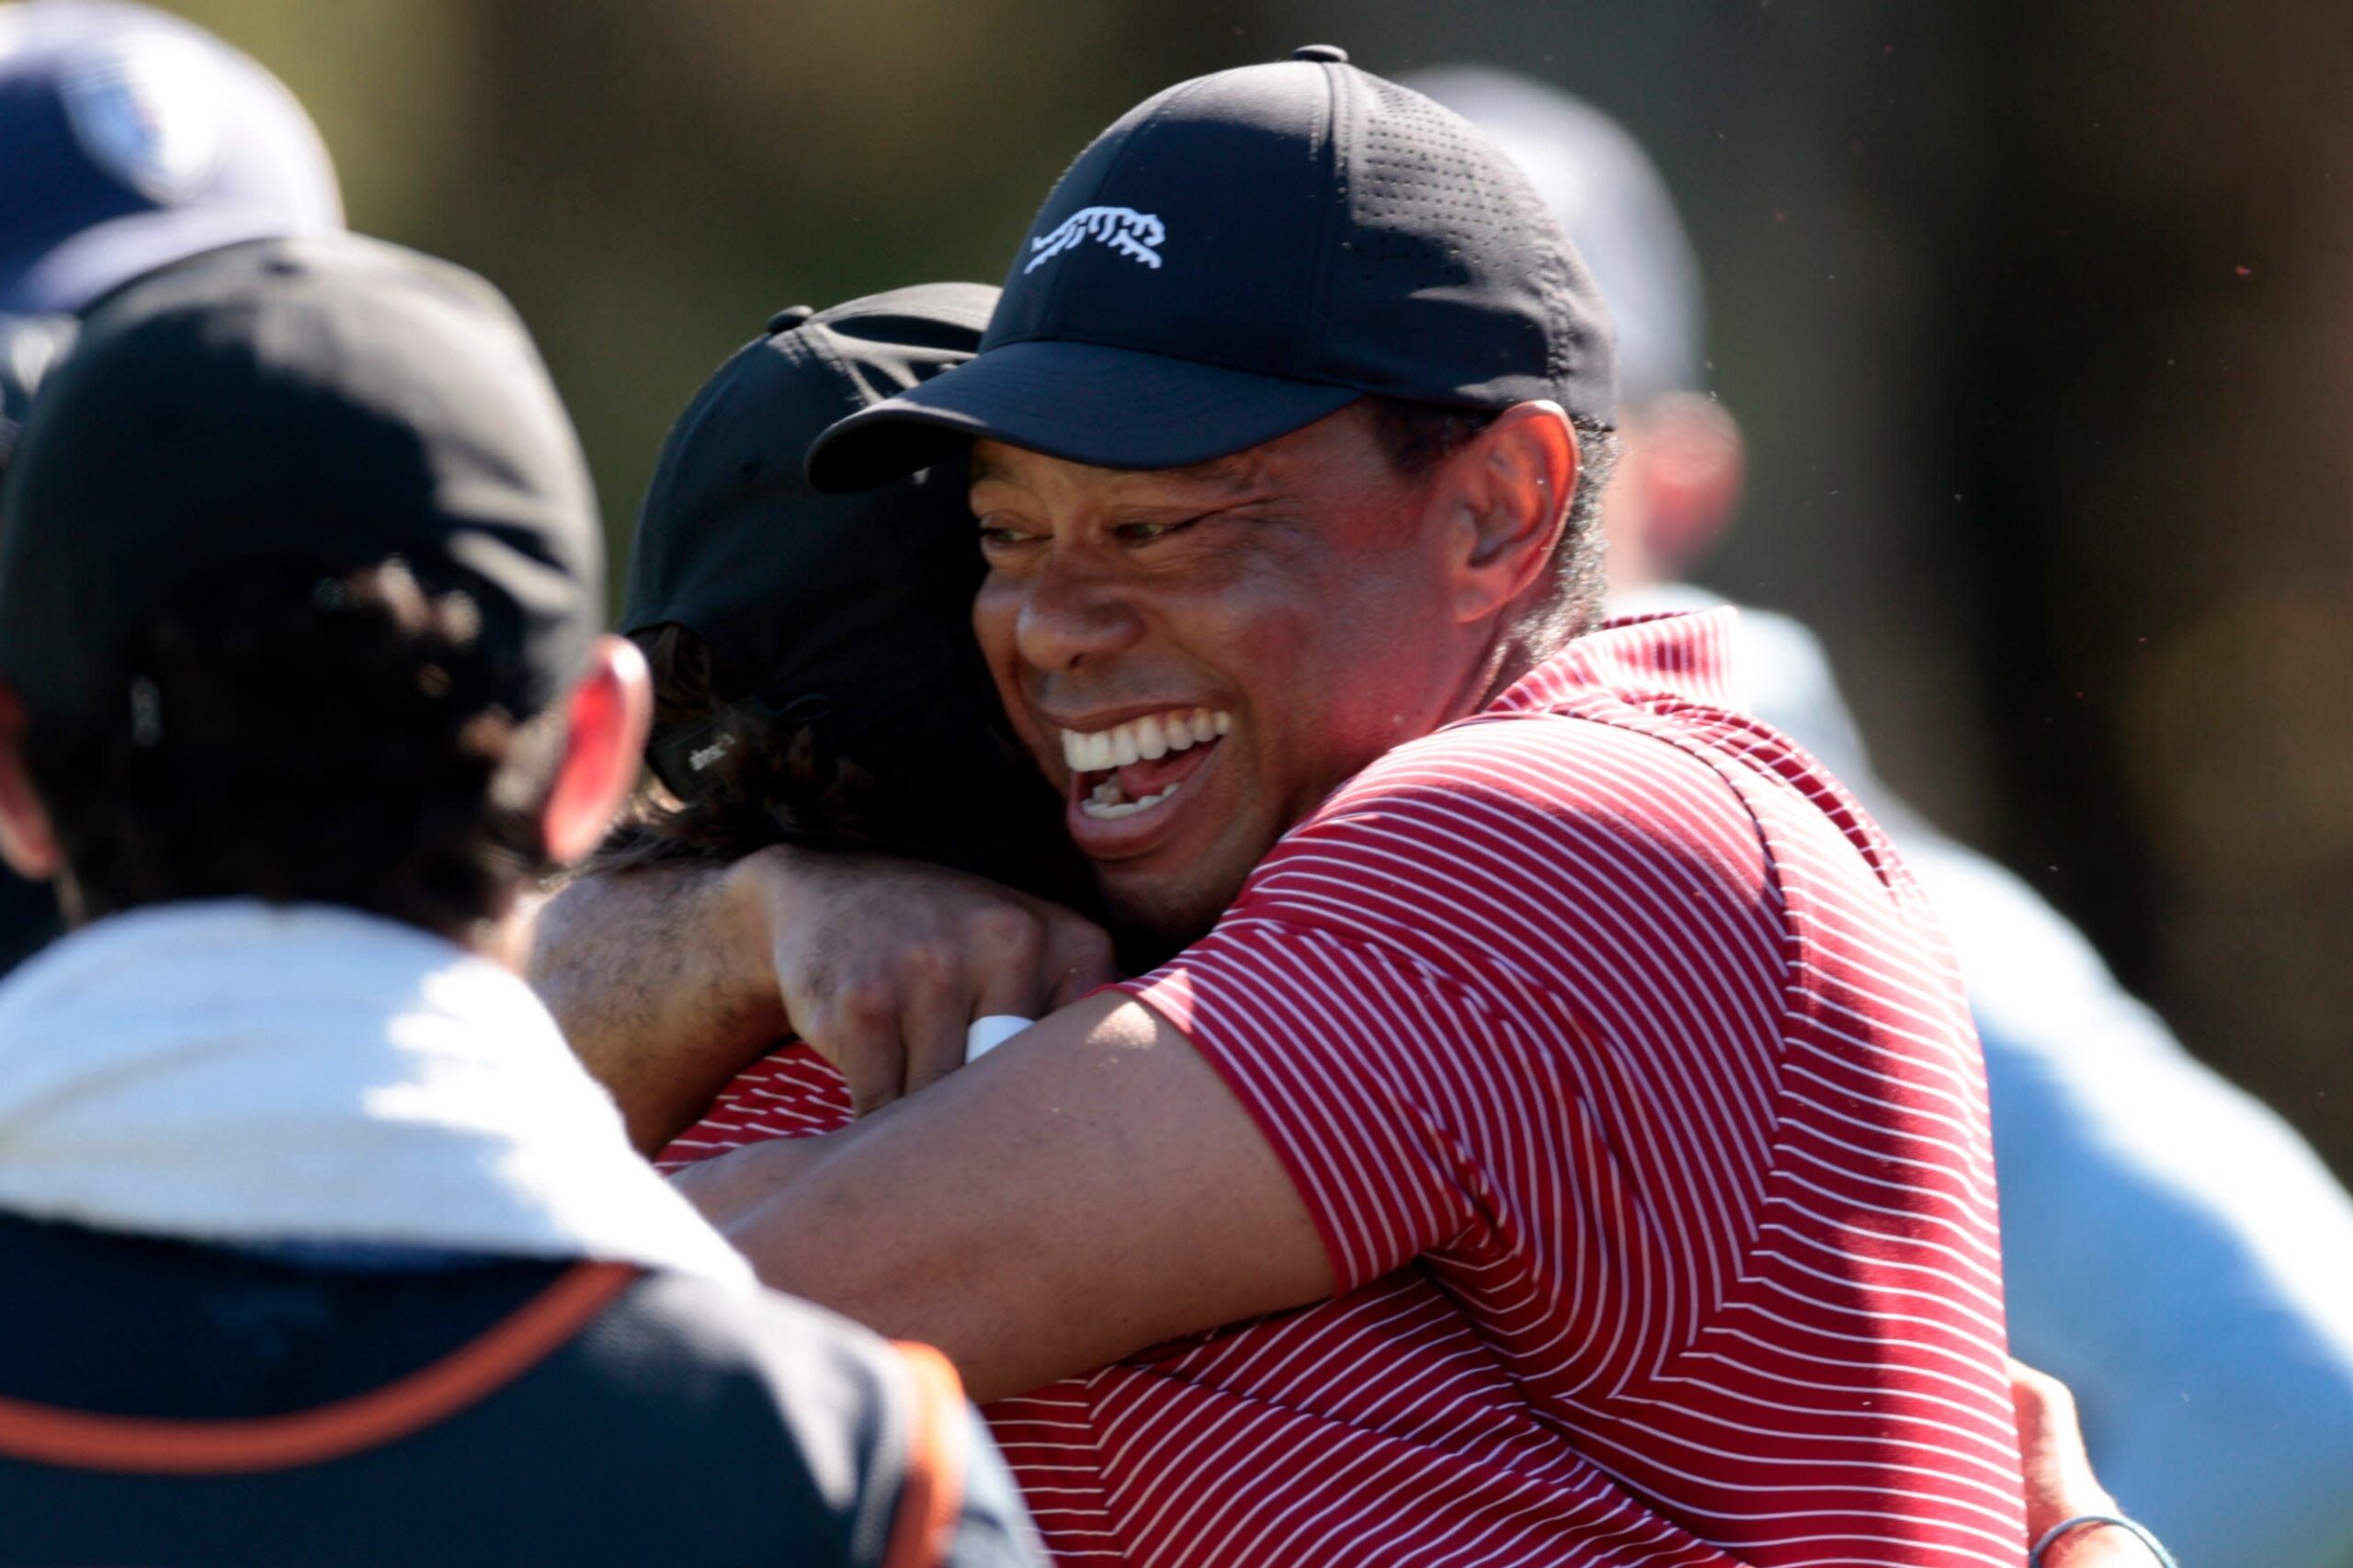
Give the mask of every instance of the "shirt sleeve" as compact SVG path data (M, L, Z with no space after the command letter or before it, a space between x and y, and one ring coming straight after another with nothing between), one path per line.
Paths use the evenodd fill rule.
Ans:
M1783 936L1754 818L1707 765L1651 739L1563 722L1492 724L1393 753L1275 848L1211 935L1126 990L1182 1032L1221 1074L1278 1152L1319 1227L1342 1290L1356 1288L1424 1255L1520 1254L1532 1242L1556 1260L1655 1257L1678 1225L1730 1236L1764 1181L1779 1005ZM1710 1171L1691 1156L1694 1139L1709 1142Z
M1494 1017L1444 977L1375 947L1261 918L1226 928L1129 991L1186 1036L1220 1074L1273 1145L1313 1216L1342 1290L1353 1289L1462 1236L1480 1223L1491 1195L1478 1152L1459 1129L1465 1100L1482 1098L1499 1109L1518 1096L1478 1066L1501 1062ZM1440 1081L1468 1068L1472 1081Z
M947 1568L1045 1568L1049 1559L1021 1494L986 1423L975 1412L969 1414L968 1455L958 1519L947 1559Z

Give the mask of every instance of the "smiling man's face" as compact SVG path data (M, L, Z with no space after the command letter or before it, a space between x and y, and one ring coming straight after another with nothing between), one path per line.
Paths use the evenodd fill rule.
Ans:
M1209 928L1271 845L1337 785L1386 750L1455 716L1476 680L1476 651L1449 609L1443 513L1393 471L1361 403L1293 434L1208 464L1167 472L1099 470L985 440L975 445L971 498L991 571L975 603L975 629L1015 725L1048 776L1063 786L1071 835L1091 860L1113 914L1139 930L1185 941Z

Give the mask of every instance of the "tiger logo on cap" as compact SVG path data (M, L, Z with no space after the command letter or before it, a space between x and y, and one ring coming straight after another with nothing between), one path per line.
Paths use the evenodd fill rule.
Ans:
M1023 272L1031 272L1047 261L1093 237L1152 268L1160 268L1164 260L1157 248L1165 239L1165 228L1159 217L1124 207L1089 206L1071 215L1048 234L1030 241L1033 255Z

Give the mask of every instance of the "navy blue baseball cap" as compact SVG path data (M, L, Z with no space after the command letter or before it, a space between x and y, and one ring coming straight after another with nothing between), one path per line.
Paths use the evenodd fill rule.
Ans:
M904 288L817 311L781 312L705 384L666 439L633 535L621 631L638 634L672 622L690 629L722 662L731 683L776 709L815 695L824 702L826 737L873 765L876 735L921 733L904 759L919 778L993 772L957 762L983 755L999 703L970 631L970 607L983 573L960 462L854 497L813 494L802 472L809 442L835 422L971 359L995 305L997 290L972 283L934 283ZM656 776L681 799L694 799L710 765L708 721L673 727L657 715L648 756ZM1025 782L1036 786L1037 770L1015 752ZM940 765L926 771L916 758L928 746Z
M1616 396L1610 332L1595 286L1554 218L1511 160L1467 121L1423 96L1350 66L1338 48L1315 44L1285 62L1229 70L1169 87L1120 119L1085 151L1046 199L1015 259L980 354L968 364L835 424L811 449L809 477L822 490L858 490L928 465L969 438L983 437L1074 461L1120 469L1164 469L1217 458L1287 434L1367 395L1484 410L1551 399L1577 419L1611 424Z
M121 0L28 0L0 6L0 315L72 315L135 277L205 251L251 239L316 234L342 228L342 210L331 164L316 131L290 93L255 62L189 22Z
M1064 903L1085 904L1092 877L1063 827L1064 803L1013 735L971 627L972 602L986 569L976 547L963 462L953 461L852 496L813 494L801 472L809 442L833 423L970 360L996 302L996 289L963 282L905 287L817 311L795 306L716 370L670 432L638 519L621 630L641 636L674 624L692 631L711 656L711 705L682 711L658 699L646 760L672 793L741 825L754 808L781 841L876 850L942 863ZM793 783L745 765L760 744L783 750ZM958 810L938 810L940 780L953 779ZM739 825L722 832L738 852L756 844Z
M1701 390L1706 385L1704 289L1698 259L1666 182L1644 149L1624 127L1590 103L1534 79L1485 66L1458 64L1409 74L1405 84L1462 115L1492 138L1526 173L1587 263L1608 304L1615 328L1621 401L1635 407L1671 392Z

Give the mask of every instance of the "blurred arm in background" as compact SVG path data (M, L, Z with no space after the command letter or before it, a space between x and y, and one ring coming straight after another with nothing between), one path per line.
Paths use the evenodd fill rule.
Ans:
M1784 617L1747 613L1742 655L1761 680L1752 696L1756 711L1824 757L1887 829L1943 919L1965 976L1986 1062L1999 1182L2009 1332L2013 1353L2071 1386L2100 1477L2131 1516L2149 1525L2184 1562L2233 1568L2353 1563L2353 1202L2301 1138L2275 1114L2191 1057L2154 1015L2119 985L2085 937L2018 877L1921 823L1873 777L1814 638Z
M2339 1568L2353 1562L2353 1201L2286 1122L2189 1056L2150 1010L2122 990L2083 937L2018 878L1930 829L1877 780L1815 638L1787 618L1745 611L1737 658L1756 713L1815 753L1880 821L1925 886L1958 950L1986 1059L1999 1176L2009 1328L2014 1354L2072 1385L2098 1473L2125 1508L2200 1568ZM1680 584L1733 518L1744 482L1741 435L1729 412L1705 396L1699 271L1664 181L1627 131L1586 104L1534 82L1482 68L1443 68L1410 83L1479 123L1520 160L1590 264L1620 329L1622 450L1606 518L1612 608L1619 613L1699 608L1722 601ZM2052 1557L2088 1562L2097 1530Z

